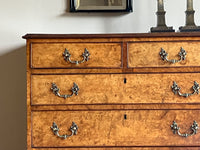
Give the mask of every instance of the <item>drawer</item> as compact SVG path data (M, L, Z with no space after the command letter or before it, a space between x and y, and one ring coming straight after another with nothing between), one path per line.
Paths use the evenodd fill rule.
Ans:
M125 110L116 111L112 110L108 111L99 111L91 110L89 111L36 111L32 112L32 147L34 148L38 147L41 148L45 147L52 148L57 147L61 148L70 147L97 147L128 146L200 146L200 134L197 129L197 134L190 136L186 138L173 133L171 126L174 120L180 128L179 132L182 134L187 133L192 134L191 126L195 120L198 124L200 121L200 110L131 110L123 111ZM75 126L72 127L72 121L78 126L78 130L76 136L75 134L65 139L54 134L52 128L54 121L59 129L59 135L72 135L71 127L74 129Z
M142 104L151 104L182 103L200 103L200 96L198 93L198 85L194 84L194 80L195 82L200 83L200 73L170 73L166 74L161 74L90 74L68 75L32 75L31 82L31 105L41 105L82 104ZM189 94L193 93L195 94L187 97L177 95L178 94L178 90L176 94L173 92L172 87L174 84L174 80L180 89L179 94ZM73 92L73 96L67 98L59 97L58 93L62 95L71 95ZM54 82L59 90L56 96L56 88L51 86ZM75 82L79 89L77 92L72 90L72 88L77 89L74 85ZM192 89L193 86L195 86L196 90ZM52 89L54 89L54 94Z
M120 102L123 98L123 92L124 94L123 87L124 75L118 75L98 74L100 75L94 74L87 74L85 75L32 75L31 84L31 104L33 105L37 105L70 104L89 104L114 103ZM79 89L78 94L78 95L75 94L71 97L64 99L66 98L59 97L55 95L51 89L52 87L52 83L55 83L60 90L59 93L63 95L71 95L72 93L72 88L75 82L77 84Z
M199 59L200 59L199 46L200 42L191 41L183 42L170 42L164 41L166 42L144 42L128 43L128 67L131 68L135 68L156 67L198 67L200 66ZM182 60L182 61L181 62L171 63L163 60L160 55L159 53L161 52L161 48L163 48L168 55L167 58L169 60ZM181 52L181 47L185 50L187 54L186 55L185 60L180 59L182 58L179 56L180 50Z
M31 67L34 68L121 68L122 66L122 43L48 43L44 42L46 43L31 43ZM70 58L71 62L65 60L63 53L65 53L65 49L67 49L70 55L71 55ZM85 53L85 49L87 49L90 55L86 58L87 53L84 58L83 53ZM70 57L66 57L67 60ZM78 61L78 64L75 62ZM86 59L89 58L88 60Z

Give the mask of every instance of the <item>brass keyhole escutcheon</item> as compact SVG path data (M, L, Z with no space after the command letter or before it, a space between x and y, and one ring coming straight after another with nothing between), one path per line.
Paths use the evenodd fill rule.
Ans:
M124 114L124 120L127 120L127 116L128 115Z

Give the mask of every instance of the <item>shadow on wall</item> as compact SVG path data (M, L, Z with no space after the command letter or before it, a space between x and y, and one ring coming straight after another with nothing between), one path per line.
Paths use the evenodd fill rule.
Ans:
M15 49L11 52L4 55L0 56L0 71L1 69L0 78L0 85L1 83L0 90L0 121L1 119L0 128L1 128L0 133L1 137L0 138L0 150L25 150L26 148L26 48L24 47L20 47L22 48Z

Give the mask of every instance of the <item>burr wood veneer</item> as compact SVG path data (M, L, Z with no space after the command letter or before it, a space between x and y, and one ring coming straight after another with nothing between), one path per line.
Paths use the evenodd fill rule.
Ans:
M122 110L109 110L105 111L95 110L91 110L87 111L32 111L32 147L77 147L94 146L98 147L107 146L172 146L200 146L199 137L200 139L200 134L196 134L196 135L187 139L176 136L173 135L173 132L170 132L169 128L172 123L171 119L172 120L176 120L182 128L181 132L190 132L190 126L193 122L193 118L200 115L200 110L130 110L126 111ZM59 139L55 136L52 136L52 132L49 132L49 127L52 123L52 119L57 123L61 133L66 134L66 133L71 134L68 130L70 127L72 122L74 122L78 125L79 129L78 134L66 140ZM128 116L124 119L124 115ZM200 121L199 117L196 121ZM184 121L187 120L187 123Z
M199 93L200 73L200 67L199 63L200 55L199 51L200 37L199 33L149 33L145 34L83 34L79 35L71 34L28 34L23 37L27 40L27 150L175 150L196 150L200 149L200 134L198 128L198 123L200 123L200 97Z

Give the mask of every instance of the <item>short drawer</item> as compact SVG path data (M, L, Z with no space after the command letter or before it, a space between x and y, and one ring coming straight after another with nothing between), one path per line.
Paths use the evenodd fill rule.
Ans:
M121 68L122 66L122 43L31 43L31 68ZM83 53L85 53L84 55L83 57ZM87 52L84 51L87 50Z
M173 133L174 120L176 122L178 127L180 127L179 134L193 134L194 131L191 128L192 125L200 122L200 110L126 110L128 111L120 110L116 111L112 110L108 111L97 111L91 110L89 111L36 111L32 112L32 147L38 147L42 148L44 147L53 148L57 147L61 148L70 147L90 147L133 146L200 146L200 134L197 129L197 134L195 134L186 138ZM53 129L56 132L55 124L53 125L54 121L59 129L58 133L54 134ZM58 137L58 134L62 136L63 135L73 135L65 139L61 137ZM74 134L76 129L78 129L75 136ZM71 123L74 122L75 124Z
M164 41L166 42L142 42L128 43L128 67L131 68L135 68L156 67L198 67L200 66L199 59L200 59L199 46L200 42L191 41L183 42L179 42L173 41L175 42L170 42ZM167 62L167 61L162 59L160 53L163 54L165 53L161 51L161 47L167 53L168 53L167 59L170 61L181 61L179 62L174 62L176 63L171 62ZM182 47L184 49L186 53L184 61L179 55L180 52Z
M90 74L68 75L32 75L31 80L31 105L57 105L80 104L139 104L143 103L150 104L182 103L186 103L190 104L195 103L200 103L200 96L198 93L199 89L200 77L200 73L170 73L166 74L161 74ZM67 98L63 98L62 95L73 95ZM179 87L179 91L177 90Z

